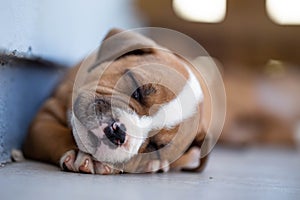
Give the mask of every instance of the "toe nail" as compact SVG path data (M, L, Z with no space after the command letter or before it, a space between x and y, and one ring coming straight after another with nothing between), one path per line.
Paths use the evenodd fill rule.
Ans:
M106 172L110 172L110 168L108 166L104 166Z
M87 168L89 164L89 160L87 158L84 163L84 167Z
M65 160L65 162L69 162L71 158L70 156L67 156Z

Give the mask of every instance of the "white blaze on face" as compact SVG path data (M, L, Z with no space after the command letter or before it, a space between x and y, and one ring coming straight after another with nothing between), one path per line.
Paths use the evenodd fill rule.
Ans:
M169 102L163 105L154 116L149 117L152 121L150 129L154 129L171 128L177 125L186 119L192 116L197 110L198 105L203 99L203 93L199 83L197 79L193 73L186 67L189 74L189 78L186 84L176 98ZM141 120L150 120L145 118Z
M100 161L112 163L125 162L137 154L140 147L148 136L148 134L151 130L170 129L175 126L194 115L197 111L199 103L203 101L203 93L200 85L197 79L191 70L186 65L186 70L188 71L189 77L186 84L176 98L167 103L163 104L155 114L151 116L140 116L136 113L132 111L131 113L118 109L113 110L121 123L125 125L127 136L124 144L115 149L111 149L106 145L100 145L94 153L88 150L87 146L89 143L87 138L75 136L75 139L78 145L79 149L92 154L96 159ZM76 124L73 119L73 129L77 127L77 122ZM95 134L99 136L104 135L102 130L100 130L101 133ZM72 118L75 118L74 114Z

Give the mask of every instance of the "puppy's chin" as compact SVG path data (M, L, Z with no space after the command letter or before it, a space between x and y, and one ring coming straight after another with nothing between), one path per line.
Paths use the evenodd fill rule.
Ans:
M79 149L84 152L91 154L95 160L102 162L115 164L116 163L123 163L127 161L137 154L141 146L147 137L149 130L148 131L146 120L142 120L135 112L131 111L132 112L124 111L116 108L113 112L118 119L120 123L124 124L126 128L126 134L124 143L116 145L109 140L104 131L109 125L105 123L99 123L99 125L96 129L89 130L77 119L75 115L72 115L71 121L73 133L76 142Z

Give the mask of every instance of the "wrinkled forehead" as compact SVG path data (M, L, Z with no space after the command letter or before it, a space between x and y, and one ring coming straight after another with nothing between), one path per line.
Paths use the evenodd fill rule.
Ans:
M128 74L131 74L139 83L141 85L150 83L155 84L159 84L176 91L181 89L188 79L189 74L182 59L178 56L174 55L171 51L157 44L152 40L140 34L131 31L113 30L108 33L108 34L103 42L91 60L92 62L87 63L88 80L85 82L88 83L98 80L98 85L101 85L109 87L121 87L129 84L133 81L128 80Z
M136 81L139 86L147 84L156 84L161 85L172 90L175 94L179 92L186 83L189 77L189 74L187 70L187 64L181 59L170 52L161 50L162 51L156 51L150 54L141 56L130 56L108 63L104 63L103 67L105 68L99 77L99 85L110 84L110 87L114 87L115 89L124 87L125 85L132 84Z

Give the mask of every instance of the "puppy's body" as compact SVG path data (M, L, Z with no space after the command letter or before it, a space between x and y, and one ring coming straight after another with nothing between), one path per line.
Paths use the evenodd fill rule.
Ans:
M188 63L165 49L146 48L138 51L134 51L119 56L117 60L106 60L88 69L88 76L74 92L73 87L76 82L76 75L80 74L80 65L70 70L64 81L59 86L52 97L46 101L33 122L24 146L24 152L27 157L57 164L68 170L104 174L117 173L121 171L136 172L156 171L160 169L168 171L170 162L176 160L170 167L178 169L202 170L205 165L206 156L201 160L200 149L206 135L206 126L203 119L209 115L209 105L205 111L205 105L206 91L200 77ZM184 107L180 111L176 101L181 102ZM114 30L108 34L107 38L119 32ZM145 40L139 36L133 36L138 38L132 41ZM89 60L95 59L93 54L86 62L90 65ZM174 85L174 88L168 88L163 85ZM182 158L177 157L186 151ZM148 41L147 45L153 42ZM107 53L101 56L106 57Z

